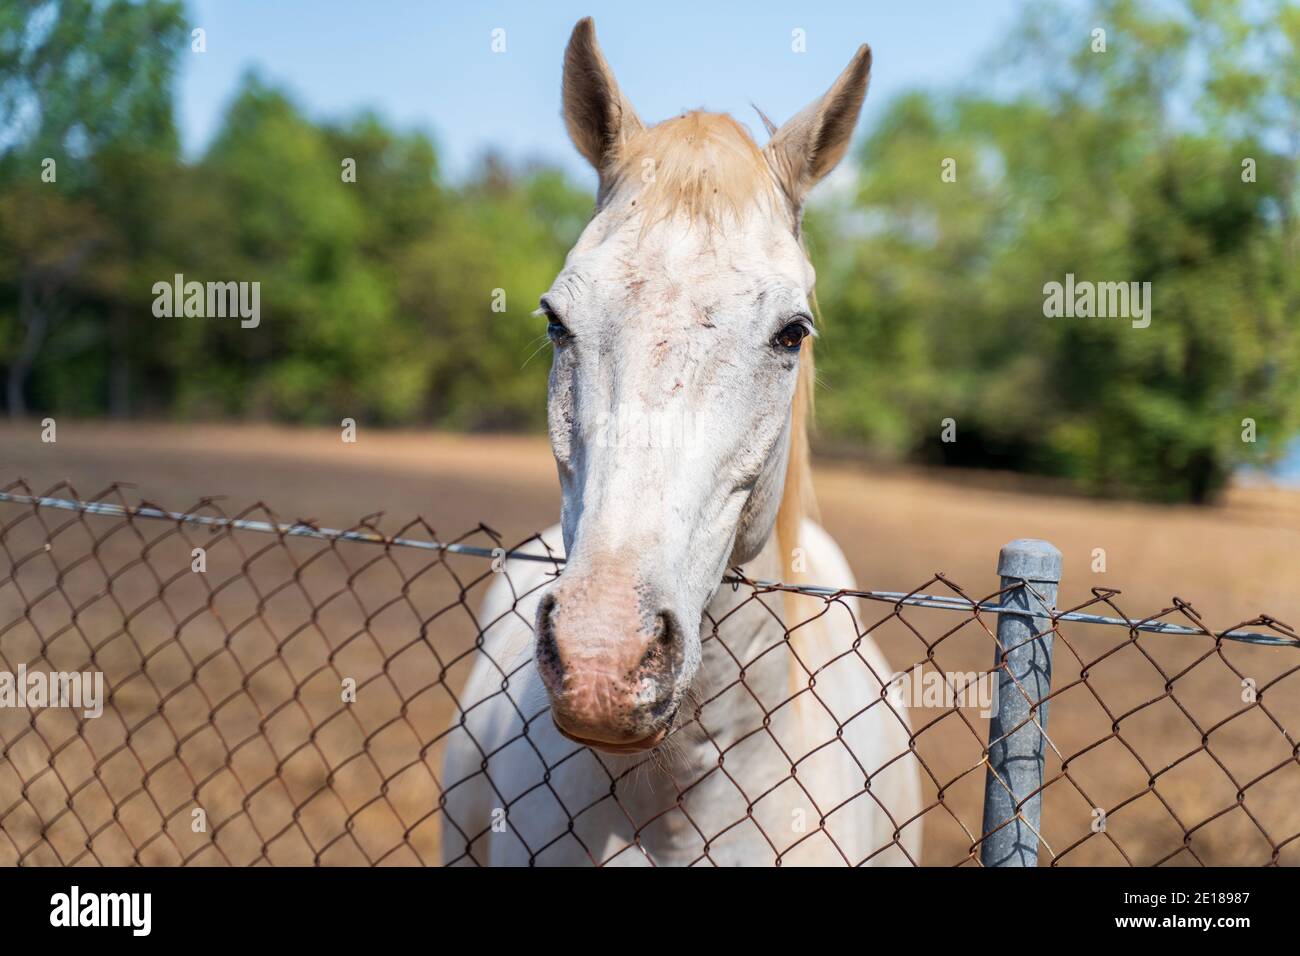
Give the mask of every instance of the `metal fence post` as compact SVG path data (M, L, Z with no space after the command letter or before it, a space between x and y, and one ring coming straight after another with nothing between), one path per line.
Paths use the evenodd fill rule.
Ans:
M999 646L995 659L998 676L996 712L991 716L989 734L989 768L986 775L981 862L990 867L1037 866L1042 794L1034 794L1043 783L1048 705L1033 706L1050 694L1053 636L1050 614L1055 608L1061 572L1061 552L1048 542L1036 539L1017 539L1000 550L998 566L1002 589L1013 588L1002 595L1001 605L1025 610L1025 614L1003 613L998 616L997 634Z

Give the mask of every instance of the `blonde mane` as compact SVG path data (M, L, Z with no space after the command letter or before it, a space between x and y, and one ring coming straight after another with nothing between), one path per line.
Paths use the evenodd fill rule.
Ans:
M786 212L791 228L798 234L798 218L779 186L765 155L740 123L724 114L693 111L632 133L619 147L607 176L602 177L601 205L630 188L636 191L629 203L642 215L643 229L678 215L713 229L730 221L739 222L756 209ZM789 460L775 529L786 581L793 582L797 575L793 564L802 519L815 516L816 508L812 490L808 435L813 409L814 362L811 338L804 342L792 411ZM787 601L787 620L793 606Z

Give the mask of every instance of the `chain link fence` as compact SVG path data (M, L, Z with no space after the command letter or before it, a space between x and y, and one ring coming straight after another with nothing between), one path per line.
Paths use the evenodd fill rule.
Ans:
M485 525L449 540L418 520L396 528L375 515L342 532L284 520L262 504L234 512L207 498L180 513L131 498L122 485L85 499L66 483L37 493L19 481L0 492L0 865L420 865L440 862L443 840L456 840L456 863L480 863L476 840L450 813L448 795L467 781L441 779L442 757L454 728L465 728L460 695L492 622L477 617L489 583L512 568L501 556L516 549ZM842 729L871 708L907 708L907 747L895 757L919 768L923 791L919 813L890 811L893 836L857 864L901 847L909 828L924 826L923 852L904 861L932 865L989 864L991 847L1009 834L1043 864L1300 864L1300 636L1280 622L1264 616L1215 632L1185 600L1139 618L1123 612L1118 591L1098 588L1078 606L1060 610L1030 582L1004 579L998 591L980 597L939 574L907 593L838 590L750 580L736 574L727 581L750 604L779 609L785 592L797 592L808 615L848 614L856 634L839 655L852 666L868 666L857 647L869 634L896 671L870 675L879 692L852 715L834 715L825 747L846 747ZM625 797L649 773L669 773L679 796L670 811L695 826L687 796L700 780L680 777L651 754L635 769L614 775L597 801L561 808L555 834L527 846L537 863L557 841L583 840L583 820L613 806L628 816L629 840L620 847L581 846L591 863L622 862L629 853L656 863L638 837L658 821L635 818ZM805 833L764 824L764 805L824 748L783 755L789 773L763 792L740 792L737 826L756 828L778 865L806 840L829 837L835 818L880 802L869 785L881 768L864 766L861 790L834 806L814 807ZM736 660L736 680L683 708L675 731L712 739L719 758L701 776L723 776L741 741L713 737L719 713L746 689L745 661ZM768 734L771 714L801 698L815 707L818 669L806 665L787 699L759 703L752 734ZM55 675L102 674L102 698L69 705ZM1033 742L1038 757L1026 784L1003 752L1016 740ZM701 640L728 648L730 618L705 622ZM796 626L764 654L797 656ZM533 538L530 550L554 575L564 563ZM1034 593L1046 609L1032 616L1015 598ZM1027 648L1039 662L1017 672L1016 655ZM527 712L523 730L548 717L540 705ZM718 832L700 832L704 865ZM992 702L975 691L997 685Z

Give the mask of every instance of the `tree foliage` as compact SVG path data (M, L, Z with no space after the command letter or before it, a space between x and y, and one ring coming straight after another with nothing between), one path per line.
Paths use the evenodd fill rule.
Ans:
M1176 500L1207 500L1237 467L1276 455L1300 425L1300 272L1297 268L1297 186L1300 182L1300 35L1295 6L1271 6L1257 22L1245 18L1260 5L1196 2L1154 13L1150 4L1100 2L1086 20L1054 8L1039 8L1010 49L1019 51L989 83L1000 91L909 95L895 101L859 151L856 202L821 208L811 227L814 251L822 253L820 299L828 321L821 363L829 386L818 398L825 431L896 455L963 465L1002 467L1066 476L1097 492ZM1069 274L1093 282L1151 282L1152 322L1143 329L1122 318L1049 318L1044 315L1044 286ZM1107 50L1094 53L1082 24L1106 24ZM958 441L941 442L940 420L954 419ZM956 160L956 181L940 177L943 160ZM1245 419L1254 421L1259 441L1242 441Z
M1300 430L1300 229L1300 10L1294 2L1202 0L1160 4L1098 0L1084 10L1037 4L976 82L957 90L909 93L889 104L852 159L852 183L820 198L806 218L826 333L819 348L821 441L863 447L879 457L1036 472L1066 477L1097 493L1207 501L1241 464L1266 462ZM464 181L447 182L428 136L395 130L374 113L322 123L255 74L246 77L202 157L182 159L175 134L174 78L187 38L181 6L169 0L45 0L0 8L0 362L8 412L332 422L342 418L469 429L540 427L544 420L545 340L533 310L590 213L591 198L555 170L486 156ZM179 274L192 281L260 281L263 321L254 335L231 320L156 318L153 285ZM1044 285L1069 275L1088 281L1152 283L1151 323L1045 316ZM1255 421L1259 442L1242 442L1243 419ZM958 441L941 441L941 421L952 418ZM45 159L57 161L57 182L42 179ZM1093 27L1106 29L1106 51L1096 51Z

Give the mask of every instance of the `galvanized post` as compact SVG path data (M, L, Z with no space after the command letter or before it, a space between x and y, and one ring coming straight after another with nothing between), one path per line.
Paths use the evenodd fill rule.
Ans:
M1050 694L1053 634L1050 616L1055 607L1061 572L1061 552L1050 543L1035 539L1018 539L1004 546L999 554L998 571L1004 592L1000 604L1026 613L999 613L997 631L999 646L995 659L998 676L996 712L991 717L989 735L989 767L986 777L981 862L989 867L1025 867L1037 865L1042 795L1035 793L1043 784L1048 704L1038 704Z

